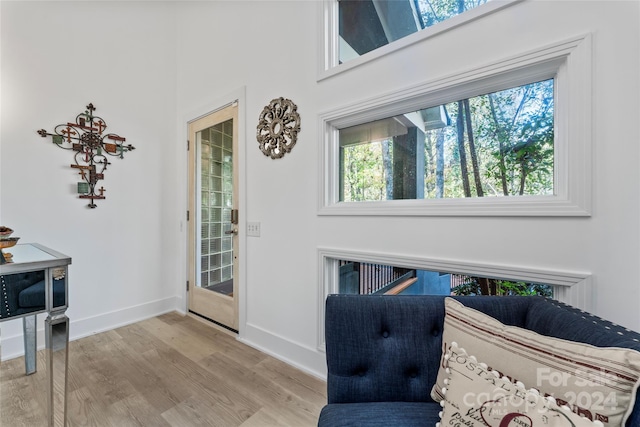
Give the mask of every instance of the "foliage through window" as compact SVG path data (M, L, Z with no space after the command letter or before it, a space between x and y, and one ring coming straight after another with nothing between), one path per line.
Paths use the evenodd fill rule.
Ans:
M510 295L531 296L536 295L548 297L553 297L553 287L546 284L507 280L463 275L452 275L452 284L457 279L457 283L451 289L451 293L455 295L470 295L474 296L485 295Z
M339 59L341 63L357 57L397 40L451 18L483 4L489 0L339 0L338 5L339 27Z
M554 79L541 81L423 109L339 130L340 181L339 186L339 200L348 202L410 199L462 198L496 196L554 195Z

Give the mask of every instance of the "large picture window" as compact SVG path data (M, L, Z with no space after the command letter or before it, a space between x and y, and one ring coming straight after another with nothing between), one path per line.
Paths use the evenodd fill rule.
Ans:
M383 200L480 197L526 195L553 195L554 149L554 91L553 78L500 91L406 113L339 130L340 162L340 202Z
M320 215L568 216L589 216L591 205L591 49L588 35L541 48L475 69L378 96L320 114L321 174Z

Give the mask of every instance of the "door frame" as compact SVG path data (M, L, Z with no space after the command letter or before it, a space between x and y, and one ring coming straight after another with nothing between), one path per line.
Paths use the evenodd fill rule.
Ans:
M237 260L239 264L236 290L238 294L237 304L238 330L238 339L243 336L246 324L246 228L247 213L246 208L246 118L246 88L243 86L203 106L194 109L184 114L181 124L182 128L182 133L185 137L185 147L189 137L189 123L215 112L225 108L234 102L238 102L238 132L237 151L238 171L237 186L238 190L237 205L239 210L238 229L238 241ZM184 312L189 314L189 297L186 284L189 279L189 254L190 250L189 235L190 224L186 220L186 212L190 209L189 192L190 178L189 173L189 152L184 150L184 166L182 175L184 194L184 215L180 225L181 230L184 234L183 239L184 246L183 253L183 271L184 283L182 295ZM189 220L195 220L195 213L191 213ZM192 140L190 149L194 149L195 141ZM189 284L190 288L196 284Z

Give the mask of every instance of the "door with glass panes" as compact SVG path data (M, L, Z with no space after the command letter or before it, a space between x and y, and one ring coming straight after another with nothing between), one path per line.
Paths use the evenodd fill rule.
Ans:
M189 311L208 319L229 329L237 331L238 323L237 307L238 297L238 247L237 172L238 168L235 153L237 149L237 102L197 119L189 123L189 200Z

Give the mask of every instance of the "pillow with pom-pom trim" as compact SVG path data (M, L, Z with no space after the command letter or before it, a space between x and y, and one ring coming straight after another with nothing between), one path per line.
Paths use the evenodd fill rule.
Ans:
M625 424L633 409L640 378L640 352L628 348L602 347L545 336L523 328L506 325L480 311L466 306L452 298L446 298L443 334L443 357L452 341L463 343L469 352L482 360L492 368L513 379L518 380L547 394L554 396L560 404L569 404L575 412L594 420L599 420L607 427L618 427ZM444 386L443 381L447 376L444 372L444 361L442 361L430 396L437 402L443 398L441 390Z
M478 427L482 426L497 427L604 427L601 421L592 421L573 412L566 406L559 406L552 396L543 396L535 389L527 390L521 382L512 383L507 377L502 377L497 371L489 369L486 364L480 362L474 357L469 355L454 342L445 356L447 378L443 390L444 398L441 402L443 409L440 413L441 421L435 427L455 426Z

